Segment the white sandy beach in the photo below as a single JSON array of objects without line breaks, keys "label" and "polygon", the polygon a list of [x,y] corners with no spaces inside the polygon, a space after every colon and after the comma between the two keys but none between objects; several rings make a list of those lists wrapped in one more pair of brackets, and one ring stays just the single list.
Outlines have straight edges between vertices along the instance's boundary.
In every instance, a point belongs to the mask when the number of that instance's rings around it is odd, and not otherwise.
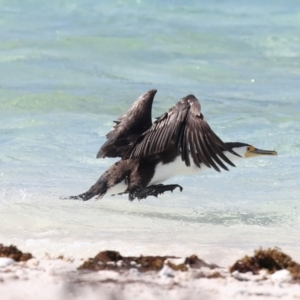
[{"label": "white sandy beach", "polygon": [[108,300],[145,299],[149,300],[166,299],[267,299],[300,299],[300,283],[294,283],[288,270],[281,270],[269,275],[263,270],[257,275],[236,272],[230,273],[227,268],[217,268],[211,269],[204,267],[198,269],[190,268],[186,271],[176,271],[167,265],[169,261],[175,265],[182,263],[182,259],[170,259],[166,261],[164,267],[159,271],[139,272],[134,264],[126,271],[103,270],[101,271],[77,270],[84,260],[73,260],[65,258],[51,258],[48,254],[43,257],[33,258],[25,262],[16,262],[10,258],[0,257],[0,288],[1,300],[11,300],[18,299],[27,300],[38,299],[42,300],[63,299],[95,299]]}]

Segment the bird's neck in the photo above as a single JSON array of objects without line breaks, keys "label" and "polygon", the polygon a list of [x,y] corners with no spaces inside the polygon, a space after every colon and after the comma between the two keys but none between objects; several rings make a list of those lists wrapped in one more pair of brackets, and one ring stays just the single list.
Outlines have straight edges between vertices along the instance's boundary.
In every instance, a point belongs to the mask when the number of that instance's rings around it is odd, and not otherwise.
[{"label": "bird's neck", "polygon": [[226,150],[223,151],[223,152],[229,160],[234,161],[244,158],[244,156],[246,149],[247,146],[245,144],[245,146],[240,143],[236,142],[237,143],[229,142],[224,144],[228,145],[226,146],[228,147],[240,156],[238,156]]}]

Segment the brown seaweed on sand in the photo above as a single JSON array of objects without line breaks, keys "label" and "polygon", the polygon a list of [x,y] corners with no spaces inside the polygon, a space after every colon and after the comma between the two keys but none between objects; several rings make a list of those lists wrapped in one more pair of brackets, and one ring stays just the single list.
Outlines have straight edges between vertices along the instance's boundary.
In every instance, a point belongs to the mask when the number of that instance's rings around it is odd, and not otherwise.
[{"label": "brown seaweed on sand", "polygon": [[265,250],[261,249],[256,250],[254,256],[251,257],[247,256],[237,261],[236,261],[234,265],[230,267],[230,272],[237,271],[241,273],[251,272],[254,274],[258,274],[260,270],[265,269],[271,274],[277,271],[284,269],[289,270],[293,278],[300,281],[300,265],[294,261],[292,259],[290,256],[284,253],[277,248],[270,248]]},{"label": "brown seaweed on sand", "polygon": [[33,257],[32,254],[28,253],[24,253],[17,248],[17,247],[13,245],[7,246],[2,245],[4,244],[0,244],[0,257],[6,257],[11,258],[18,262],[22,261],[26,261],[32,258]]},{"label": "brown seaweed on sand", "polygon": [[170,261],[176,257],[172,256],[127,256],[129,257],[123,256],[118,252],[114,251],[104,251],[99,253],[93,258],[91,258],[84,262],[78,269],[83,270],[99,271],[100,270],[128,270],[132,268],[137,268],[140,272],[153,271],[160,271],[165,264],[171,268],[177,271],[187,271],[188,267],[195,268],[199,268],[203,267],[214,268],[218,266],[212,265],[206,263],[200,259],[195,255],[186,258],[184,263],[176,264]]}]

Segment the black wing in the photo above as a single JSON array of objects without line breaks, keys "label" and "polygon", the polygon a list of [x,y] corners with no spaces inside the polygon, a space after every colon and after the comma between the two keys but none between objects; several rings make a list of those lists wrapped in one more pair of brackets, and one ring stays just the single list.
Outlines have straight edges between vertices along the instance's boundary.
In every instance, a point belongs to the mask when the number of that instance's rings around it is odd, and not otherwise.
[{"label": "black wing", "polygon": [[115,121],[116,125],[114,125],[112,129],[106,136],[107,140],[100,149],[97,154],[97,158],[112,157],[123,157],[128,151],[131,147],[133,142],[143,133],[150,128],[152,124],[152,120],[151,113],[153,100],[157,90],[151,90],[140,96],[138,99],[137,99],[129,110]]},{"label": "black wing", "polygon": [[173,107],[155,121],[150,129],[145,132],[138,138],[124,158],[137,158],[161,153],[172,147],[176,147],[178,154],[180,154],[187,167],[191,165],[191,157],[195,165],[200,168],[201,161],[209,168],[213,167],[215,170],[220,171],[219,166],[227,171],[228,169],[223,161],[233,166],[235,165],[224,155],[222,148],[236,155],[238,155],[219,138],[212,130],[201,113],[201,109],[200,104],[194,95],[188,95],[182,99]]}]

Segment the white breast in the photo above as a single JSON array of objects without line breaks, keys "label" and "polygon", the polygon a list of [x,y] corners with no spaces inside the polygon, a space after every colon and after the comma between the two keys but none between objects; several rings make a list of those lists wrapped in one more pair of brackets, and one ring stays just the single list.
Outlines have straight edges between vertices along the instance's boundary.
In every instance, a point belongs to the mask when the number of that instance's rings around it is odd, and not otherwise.
[{"label": "white breast", "polygon": [[166,164],[159,163],[156,167],[154,176],[148,185],[148,186],[161,183],[177,175],[191,175],[196,174],[203,171],[208,168],[205,165],[201,164],[201,168],[199,168],[191,161],[191,166],[189,167],[186,166],[184,161],[182,161],[180,156],[178,156],[173,162]]},{"label": "white breast", "polygon": [[[198,168],[193,162],[193,160],[190,156],[191,166],[189,167],[186,166],[184,162],[179,155],[174,161],[168,164],[164,164],[160,163],[156,166],[154,176],[148,185],[148,186],[161,183],[177,175],[193,175],[204,171],[210,168],[202,163],[200,165],[201,168]],[[232,149],[237,153],[241,155],[241,157],[239,157],[226,151],[222,152],[232,161],[238,160],[243,157],[246,150],[237,148]],[[224,161],[221,158],[219,159]]]}]

